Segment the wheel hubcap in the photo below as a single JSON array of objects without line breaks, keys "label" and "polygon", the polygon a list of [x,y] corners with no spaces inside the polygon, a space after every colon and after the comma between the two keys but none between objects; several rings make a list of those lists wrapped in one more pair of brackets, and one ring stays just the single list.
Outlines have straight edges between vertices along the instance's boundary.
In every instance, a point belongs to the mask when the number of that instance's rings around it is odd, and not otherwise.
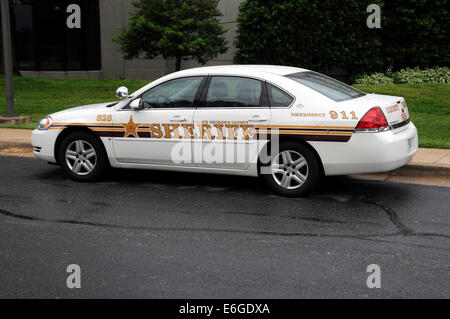
[{"label": "wheel hubcap", "polygon": [[94,169],[97,161],[97,156],[95,150],[92,145],[85,141],[81,140],[78,140],[73,142],[67,147],[65,157],[68,168],[74,173],[78,175],[87,175],[91,173]]},{"label": "wheel hubcap", "polygon": [[308,177],[309,169],[306,160],[302,155],[297,152],[291,150],[287,150],[280,153],[274,158],[271,168],[272,175],[276,183],[282,187],[282,188],[291,190],[296,189],[302,186],[306,181]]}]

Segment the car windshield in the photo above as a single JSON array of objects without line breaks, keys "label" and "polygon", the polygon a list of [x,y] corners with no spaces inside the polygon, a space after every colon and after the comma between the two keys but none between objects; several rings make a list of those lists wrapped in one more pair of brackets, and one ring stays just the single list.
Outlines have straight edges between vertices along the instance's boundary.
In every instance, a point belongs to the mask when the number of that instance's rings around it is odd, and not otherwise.
[{"label": "car windshield", "polygon": [[292,74],[285,76],[312,89],[338,102],[352,99],[366,95],[364,93],[354,88],[339,81],[321,74],[314,72],[302,72],[298,73]]}]

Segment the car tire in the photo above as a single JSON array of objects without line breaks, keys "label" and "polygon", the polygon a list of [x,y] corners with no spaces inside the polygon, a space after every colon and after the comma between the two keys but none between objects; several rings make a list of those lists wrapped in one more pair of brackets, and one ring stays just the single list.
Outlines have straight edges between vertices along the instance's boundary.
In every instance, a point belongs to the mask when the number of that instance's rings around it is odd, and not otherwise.
[{"label": "car tire", "polygon": [[271,162],[260,167],[260,176],[271,189],[276,193],[283,196],[292,197],[301,197],[306,195],[316,188],[319,182],[321,175],[321,167],[319,161],[311,149],[303,144],[294,142],[281,142],[278,151],[271,155]]},{"label": "car tire", "polygon": [[59,163],[63,171],[67,176],[76,181],[86,182],[97,181],[102,177],[109,166],[108,159],[104,147],[99,139],[88,132],[80,132],[82,131],[69,134],[61,143],[59,148],[58,155]]}]

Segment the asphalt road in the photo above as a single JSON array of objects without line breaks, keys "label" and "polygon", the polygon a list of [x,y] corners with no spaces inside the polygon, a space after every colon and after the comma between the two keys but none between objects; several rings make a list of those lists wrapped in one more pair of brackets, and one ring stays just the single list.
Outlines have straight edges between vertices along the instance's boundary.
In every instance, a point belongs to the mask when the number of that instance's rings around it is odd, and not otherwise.
[{"label": "asphalt road", "polygon": [[[320,189],[308,198],[289,199],[272,195],[258,179],[226,176],[143,171],[113,170],[106,181],[94,184],[82,184],[66,179],[58,168],[34,159],[0,157],[0,297],[51,298],[65,297],[190,298],[326,298],[450,297],[450,188],[355,180],[347,178],[327,178]],[[81,289],[68,289],[66,284],[68,264],[78,264],[81,268]],[[381,268],[381,289],[369,289],[366,284],[368,264],[378,264]]]}]

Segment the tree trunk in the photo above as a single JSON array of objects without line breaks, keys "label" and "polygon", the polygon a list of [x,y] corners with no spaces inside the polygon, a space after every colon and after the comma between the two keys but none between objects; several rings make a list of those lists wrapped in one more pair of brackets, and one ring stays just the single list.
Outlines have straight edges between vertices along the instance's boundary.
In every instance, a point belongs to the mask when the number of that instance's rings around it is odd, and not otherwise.
[{"label": "tree trunk", "polygon": [[181,56],[177,56],[176,59],[176,70],[174,71],[180,71],[181,67],[181,66],[182,57]]},{"label": "tree trunk", "polygon": [[[12,54],[13,68],[13,74],[15,75],[19,75],[19,64],[16,58],[15,41],[14,33],[15,31],[15,16],[13,10],[13,8],[14,4],[12,0],[9,0],[10,4],[10,13],[11,35]],[[2,30],[1,17],[0,20],[0,74],[4,74],[4,63],[2,34]]]},{"label": "tree trunk", "polygon": [[10,0],[10,12],[11,30],[11,34],[12,52],[13,70],[13,74],[15,75],[19,75],[19,62],[17,61],[16,54],[16,42],[15,44],[16,39],[15,35],[16,25],[15,15],[13,10],[14,8],[14,1]]},{"label": "tree trunk", "polygon": [[[1,36],[0,43],[0,74],[4,74],[4,64],[3,47],[3,39]],[[1,16],[0,19],[0,34],[2,37],[2,25]],[[0,12],[1,14],[1,9]]]}]

